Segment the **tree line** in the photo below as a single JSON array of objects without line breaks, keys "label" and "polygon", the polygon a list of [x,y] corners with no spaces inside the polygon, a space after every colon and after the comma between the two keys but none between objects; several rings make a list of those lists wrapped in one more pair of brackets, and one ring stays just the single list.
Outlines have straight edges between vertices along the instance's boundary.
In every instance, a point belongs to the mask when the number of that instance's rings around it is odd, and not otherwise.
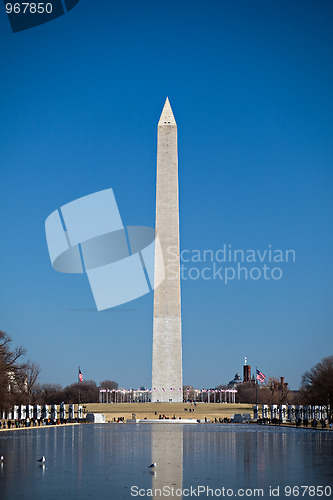
[{"label": "tree line", "polygon": [[33,390],[31,397],[30,404],[59,404],[63,402],[67,404],[72,403],[84,402],[87,403],[95,403],[99,402],[99,389],[104,388],[117,389],[119,384],[114,381],[108,380],[102,381],[99,385],[93,380],[88,380],[74,383],[63,388],[61,385],[55,384],[36,384]]},{"label": "tree line", "polygon": [[[255,380],[245,383],[240,383],[235,386],[237,390],[236,399],[236,403],[279,405],[285,404],[294,405],[315,405],[333,407],[333,356],[329,356],[324,358],[312,368],[303,374],[300,387],[298,391],[290,390],[287,384],[274,377],[269,377],[265,383],[256,385]],[[194,392],[194,387],[188,384],[184,389],[188,392],[190,400]],[[211,390],[223,390],[230,389],[230,386],[220,384]]]},{"label": "tree line", "polygon": [[[97,403],[99,399],[99,388],[118,389],[118,383],[111,380],[102,381],[99,385],[93,380],[74,383],[65,387],[55,384],[38,384],[40,369],[38,364],[29,360],[23,362],[26,352],[23,346],[13,347],[11,337],[5,332],[0,330],[0,409],[7,410],[15,404],[52,404],[84,402],[89,403]],[[303,374],[300,389],[296,391],[291,391],[286,384],[280,384],[276,378],[270,377],[266,383],[257,387],[253,382],[238,384],[236,402],[244,403],[273,404],[313,404],[327,406],[333,406],[333,355],[324,358],[312,368]],[[228,387],[220,385],[214,389],[223,389]],[[193,389],[192,386],[184,387]]]},{"label": "tree line", "polygon": [[25,361],[22,360],[26,352],[23,346],[16,347],[12,347],[12,338],[5,332],[0,330],[0,408],[4,410],[10,409],[17,399],[24,395],[25,400],[31,393],[37,381],[38,376],[40,372],[39,366],[35,363],[29,360]]},{"label": "tree line", "polygon": [[332,407],[333,403],[333,356],[329,356],[324,358],[313,367],[302,375],[301,385],[298,391],[291,391],[286,383],[281,385],[277,379],[273,377],[268,378],[267,383],[260,385],[256,388],[255,384],[250,382],[237,385],[237,394],[236,401],[244,403],[253,403],[273,405],[274,404],[280,405],[284,404],[305,405],[316,405]]}]

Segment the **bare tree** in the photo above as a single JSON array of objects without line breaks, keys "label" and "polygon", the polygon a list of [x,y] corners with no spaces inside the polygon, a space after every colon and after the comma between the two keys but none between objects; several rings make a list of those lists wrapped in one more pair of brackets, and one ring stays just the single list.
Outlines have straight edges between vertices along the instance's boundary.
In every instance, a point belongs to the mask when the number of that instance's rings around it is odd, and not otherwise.
[{"label": "bare tree", "polygon": [[12,348],[12,338],[5,332],[0,330],[0,408],[7,409],[12,405],[14,400],[19,401],[22,394],[22,390],[24,378],[24,370],[26,366],[26,363],[20,362],[20,358],[24,355],[25,351],[22,346],[14,348]]},{"label": "bare tree", "polygon": [[238,384],[237,387],[236,401],[238,402],[245,403],[250,403],[254,404],[256,401],[256,390],[255,386],[252,382],[248,382],[246,383]]},{"label": "bare tree", "polygon": [[269,387],[270,393],[270,400],[271,398],[270,404],[275,404],[280,405],[287,402],[288,397],[289,393],[289,389],[288,384],[284,382],[283,378],[282,377],[280,382],[276,377],[269,377],[267,384],[268,389]]},{"label": "bare tree", "polygon": [[107,389],[118,389],[118,383],[114,381],[110,380],[105,380],[101,382],[100,383],[100,388]]},{"label": "bare tree", "polygon": [[300,393],[303,404],[314,404],[327,406],[332,413],[333,393],[333,356],[329,356],[324,358],[308,371],[303,374]]},{"label": "bare tree", "polygon": [[63,391],[63,401],[66,403],[75,403],[79,401],[86,403],[97,403],[99,399],[99,391],[95,381],[91,380],[87,380],[83,382],[78,382],[74,383],[69,386],[65,387]]},{"label": "bare tree", "polygon": [[57,384],[46,383],[39,387],[35,387],[35,393],[36,391],[35,399],[38,404],[60,404],[63,400],[63,389],[61,385]]},{"label": "bare tree", "polygon": [[34,388],[35,388],[39,374],[40,374],[40,368],[38,364],[29,360],[28,361],[24,369],[25,383],[26,392],[28,397],[28,404],[30,404]]},{"label": "bare tree", "polygon": [[260,404],[266,404],[270,405],[274,404],[281,405],[281,404],[293,402],[295,396],[289,390],[288,385],[283,380],[281,381],[274,377],[270,377],[267,382],[267,384],[258,384],[257,389],[253,382],[244,383],[237,385],[237,390],[236,401],[244,403],[255,403],[256,401]]},{"label": "bare tree", "polygon": [[11,350],[11,346],[12,338],[5,332],[0,330],[0,355],[2,359],[3,365],[5,368],[7,370],[15,372],[22,369],[27,365],[24,363],[17,363],[20,357],[25,354],[25,350],[22,345],[13,349],[15,350]]}]

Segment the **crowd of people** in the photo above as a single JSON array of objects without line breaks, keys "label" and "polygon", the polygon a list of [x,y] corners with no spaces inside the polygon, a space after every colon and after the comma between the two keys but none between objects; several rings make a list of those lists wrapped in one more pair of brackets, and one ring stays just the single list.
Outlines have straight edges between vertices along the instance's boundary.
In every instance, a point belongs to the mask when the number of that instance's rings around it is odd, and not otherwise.
[{"label": "crowd of people", "polygon": [[20,419],[12,420],[0,420],[0,429],[7,429],[9,430],[13,428],[19,429],[18,428],[36,427],[48,425],[55,425],[66,424],[69,420],[57,419],[53,419],[47,418],[49,419],[32,419],[18,420]]},{"label": "crowd of people", "polygon": [[[306,419],[303,420],[299,418],[297,418],[294,423],[297,428],[302,426],[306,428],[309,427],[316,428],[320,427],[323,429],[329,427],[331,430],[332,428],[333,419],[314,419],[310,420]],[[257,423],[263,425],[269,424],[276,425],[280,425],[284,422],[279,418],[258,418]]]}]

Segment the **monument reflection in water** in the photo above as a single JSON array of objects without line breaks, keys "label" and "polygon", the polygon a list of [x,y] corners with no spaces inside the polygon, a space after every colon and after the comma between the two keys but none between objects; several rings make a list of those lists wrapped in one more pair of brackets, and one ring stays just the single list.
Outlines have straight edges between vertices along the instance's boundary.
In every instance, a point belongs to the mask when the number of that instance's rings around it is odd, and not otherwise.
[{"label": "monument reflection in water", "polygon": [[182,490],[183,484],[183,430],[184,428],[182,424],[152,424],[151,435],[152,463],[158,464],[152,472],[152,483],[151,488],[155,493],[154,498],[161,498],[160,491],[165,498],[170,491],[170,497],[173,488],[175,492],[174,496],[181,498],[177,493]]},{"label": "monument reflection in water", "polygon": [[[0,468],[0,500],[12,500],[19,498],[56,500],[60,498],[83,499],[113,499],[150,498],[172,498],[167,492],[174,487],[174,498],[182,498],[178,491],[202,486],[215,490],[221,488],[237,490],[241,488],[262,488],[264,492],[263,498],[269,498],[269,488],[280,486],[280,491],[286,486],[333,486],[333,432],[250,425],[186,424],[91,424],[71,427],[32,429],[0,433],[0,454],[6,457]],[[44,468],[35,461],[43,455],[47,458]],[[156,473],[150,473],[148,467],[153,462],[157,462]],[[139,489],[146,493],[138,496]],[[168,494],[163,495],[164,487]]]}]

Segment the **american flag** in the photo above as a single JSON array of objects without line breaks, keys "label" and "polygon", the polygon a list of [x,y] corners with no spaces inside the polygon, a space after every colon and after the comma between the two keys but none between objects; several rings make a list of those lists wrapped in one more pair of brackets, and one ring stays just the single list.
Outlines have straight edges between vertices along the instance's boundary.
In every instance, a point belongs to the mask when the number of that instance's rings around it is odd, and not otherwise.
[{"label": "american flag", "polygon": [[263,383],[266,377],[260,370],[256,369],[256,379],[260,381],[262,383]]},{"label": "american flag", "polygon": [[82,382],[83,381],[83,377],[82,373],[80,369],[80,366],[79,368],[79,372],[78,376],[79,382]]},{"label": "american flag", "polygon": [[162,391],[165,392],[165,388],[162,388]]}]

